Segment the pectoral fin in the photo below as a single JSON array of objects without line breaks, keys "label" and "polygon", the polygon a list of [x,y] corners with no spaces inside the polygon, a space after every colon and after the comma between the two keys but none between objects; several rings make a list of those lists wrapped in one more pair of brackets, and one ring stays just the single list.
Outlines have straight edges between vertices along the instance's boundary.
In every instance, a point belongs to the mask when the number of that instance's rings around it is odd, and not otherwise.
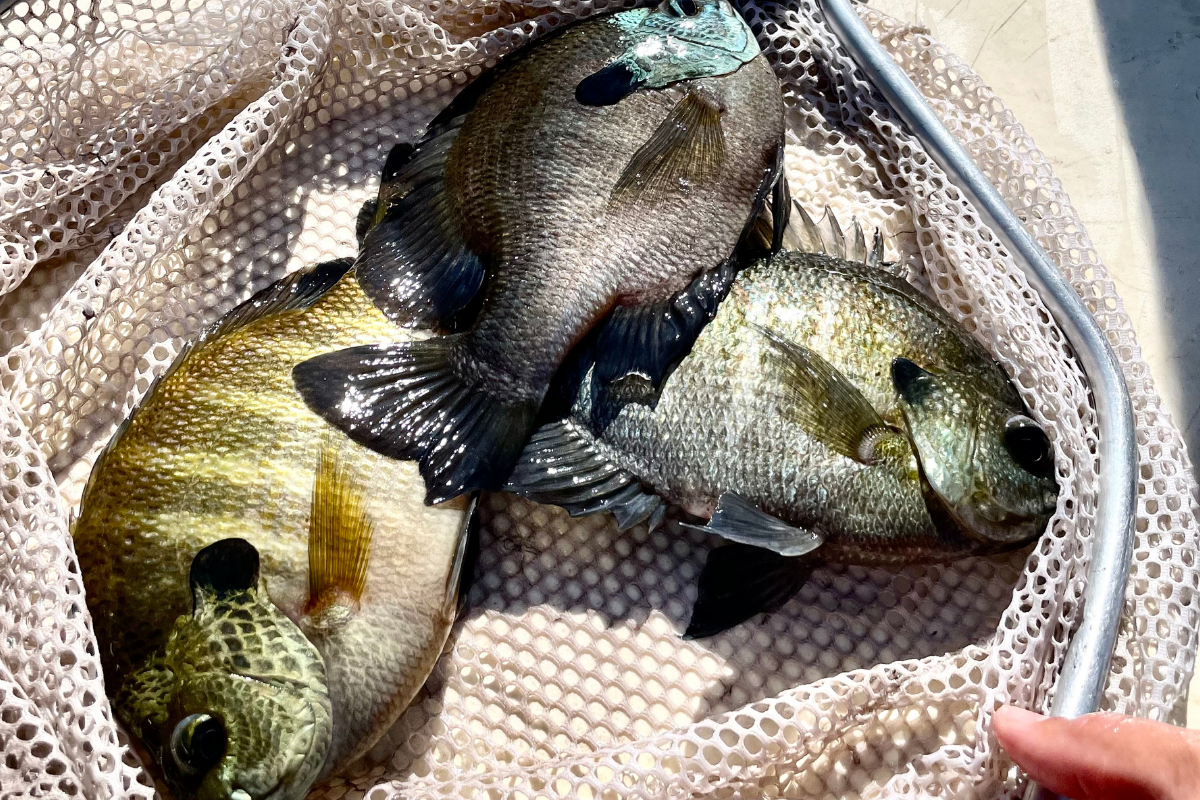
[{"label": "pectoral fin", "polygon": [[824,538],[821,534],[793,526],[760,510],[756,505],[733,493],[723,493],[718,499],[717,506],[708,524],[704,526],[687,524],[686,527],[717,534],[730,541],[768,549],[787,557],[797,557],[811,552],[824,544]]},{"label": "pectoral fin", "polygon": [[699,91],[688,92],[636,153],[618,180],[612,194],[612,203],[636,202],[643,199],[652,202],[671,191],[680,192],[682,182],[697,183],[710,179],[717,174],[724,162],[726,154],[724,134],[721,123],[722,109],[714,99]]},{"label": "pectoral fin", "polygon": [[784,388],[783,399],[780,410],[783,415],[834,451],[865,464],[873,464],[877,460],[876,447],[882,436],[891,432],[870,403],[846,377],[817,353],[801,345],[787,340],[770,330],[751,324],[768,342],[768,362]]},{"label": "pectoral fin", "polygon": [[325,632],[342,627],[357,611],[365,588],[373,530],[359,482],[351,467],[343,461],[336,446],[326,444],[321,452],[317,468],[311,505],[309,544],[309,599],[305,609],[310,625]]}]

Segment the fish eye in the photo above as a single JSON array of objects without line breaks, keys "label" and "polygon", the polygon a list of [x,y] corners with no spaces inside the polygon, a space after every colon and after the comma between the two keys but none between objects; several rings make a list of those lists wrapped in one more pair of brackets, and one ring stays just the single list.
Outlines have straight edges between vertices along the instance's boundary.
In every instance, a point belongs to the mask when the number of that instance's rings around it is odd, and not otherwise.
[{"label": "fish eye", "polygon": [[1017,464],[1030,473],[1039,477],[1050,477],[1054,469],[1054,461],[1050,442],[1046,434],[1036,423],[1023,417],[1014,417],[1009,419],[1003,437],[1004,445]]},{"label": "fish eye", "polygon": [[664,12],[673,16],[680,17],[685,16],[689,17],[696,16],[699,12],[699,8],[695,0],[668,0],[660,7]]},{"label": "fish eye", "polygon": [[225,756],[228,740],[227,732],[222,721],[207,714],[192,714],[180,721],[172,733],[170,744],[171,753],[181,771],[189,775],[199,775],[205,773],[218,763]]}]

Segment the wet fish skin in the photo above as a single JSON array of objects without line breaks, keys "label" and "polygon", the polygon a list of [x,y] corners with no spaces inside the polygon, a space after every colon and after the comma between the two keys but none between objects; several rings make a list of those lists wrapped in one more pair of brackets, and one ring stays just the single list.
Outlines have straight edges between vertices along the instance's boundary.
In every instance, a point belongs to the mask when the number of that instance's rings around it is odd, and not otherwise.
[{"label": "wet fish skin", "polygon": [[[996,419],[1028,415],[1008,377],[977,341],[918,291],[878,269],[817,254],[783,253],[743,274],[687,359],[671,374],[653,409],[638,403],[627,404],[599,437],[600,449],[676,504],[701,513],[713,507],[722,492],[732,491],[756,501],[764,511],[803,528],[819,527],[827,537],[821,553],[826,560],[893,564],[977,550],[984,539],[936,529],[922,499],[921,454],[907,440],[905,404],[892,383],[892,362],[904,357],[930,371],[951,375],[971,389],[970,402],[989,411],[981,426],[992,427]],[[775,371],[764,363],[769,351],[751,323],[775,332],[821,355],[856,386],[886,424],[905,435],[887,439],[894,452],[873,467],[838,454],[778,412],[785,399]],[[1024,511],[1044,526],[1057,494],[1052,478],[1028,477]],[[964,441],[973,433],[961,406],[943,408],[931,421],[949,438]],[[991,448],[992,467],[1009,476],[1012,459]]]},{"label": "wet fish skin", "polygon": [[[782,252],[739,274],[731,293],[689,353],[656,393],[633,378],[599,391],[589,376],[582,383],[569,417],[538,430],[514,471],[508,489],[579,512],[613,510],[622,527],[661,517],[657,497],[710,521],[708,529],[736,542],[801,556],[807,571],[818,560],[889,567],[1001,551],[1040,536],[1057,501],[1051,444],[1029,415],[1006,374],[973,337],[919,291],[878,267],[816,253]],[[754,601],[783,602],[799,584],[782,593],[779,582],[795,582],[798,567],[763,565],[761,556],[737,555],[731,561],[753,563],[760,577],[725,574],[715,552],[702,579],[695,621],[705,636],[766,609]],[[725,604],[745,603],[740,616],[725,610],[719,624],[710,624],[718,595]],[[802,382],[836,390],[804,401]],[[742,580],[754,597],[739,599],[727,580]]]},{"label": "wet fish skin", "polygon": [[[782,131],[782,106],[777,81],[761,56],[724,78],[696,80],[658,92],[637,92],[612,109],[567,108],[543,121],[530,118],[530,110],[555,107],[565,95],[615,47],[612,35],[583,35],[595,29],[582,27],[549,44],[542,58],[521,60],[481,100],[464,124],[446,169],[465,218],[475,220],[469,231],[474,249],[495,261],[483,308],[466,345],[484,378],[506,387],[502,395],[538,401],[565,350],[618,299],[628,304],[663,298],[684,288],[696,273],[714,268],[730,255],[745,226],[765,174],[773,163]],[[694,88],[725,109],[721,119],[730,164],[704,184],[637,207],[635,214],[605,206],[624,168],[685,93]],[[515,108],[505,90],[540,92],[540,103]],[[549,141],[557,141],[554,160],[535,156]],[[561,170],[547,180],[545,169]],[[567,262],[571,269],[553,268]]]},{"label": "wet fish skin", "polygon": [[[359,441],[393,456],[420,459],[432,503],[475,488],[499,488],[524,443],[551,377],[568,351],[609,311],[652,306],[687,291],[694,278],[727,262],[775,180],[783,139],[782,100],[777,81],[761,53],[719,76],[691,77],[657,89],[639,88],[606,105],[586,105],[576,98],[578,88],[631,53],[628,25],[617,15],[578,24],[504,61],[480,89],[437,121],[404,168],[381,191],[379,224],[366,236],[357,267],[366,292],[397,322],[434,322],[463,331],[443,342],[388,349],[361,348],[298,366],[295,382],[311,406]],[[746,31],[745,51],[758,50],[748,30],[724,0],[707,0],[700,9],[719,9]]]},{"label": "wet fish skin", "polygon": [[[414,464],[390,460],[352,442],[310,411],[293,389],[290,369],[301,360],[340,348],[411,340],[427,334],[399,330],[363,296],[351,272],[307,306],[274,312],[248,323],[223,324],[180,357],[127,422],[94,467],[73,533],[105,672],[106,685],[118,717],[135,730],[141,727],[167,778],[171,778],[170,734],[186,708],[207,702],[235,715],[244,707],[247,719],[303,720],[302,708],[313,707],[310,666],[298,655],[290,659],[291,687],[274,693],[281,706],[260,695],[232,694],[245,680],[231,676],[242,668],[216,666],[206,671],[207,700],[184,701],[195,693],[187,681],[140,694],[129,687],[144,683],[163,659],[196,663],[211,640],[249,651],[253,638],[216,636],[212,617],[195,617],[188,575],[197,552],[217,542],[244,538],[261,558],[262,589],[270,600],[259,604],[255,625],[287,640],[297,634],[318,654],[331,721],[319,760],[317,771],[327,773],[363,753],[409,703],[431,670],[451,627],[463,542],[464,501],[429,509],[422,502],[424,487]],[[328,455],[359,500],[373,531],[361,595],[313,604],[310,563],[315,489]],[[248,761],[223,763],[209,774],[235,774],[259,787],[271,781],[251,777],[272,761],[257,754]],[[228,719],[231,758],[251,751],[255,728]],[[274,772],[283,785],[281,797],[301,797],[316,774]],[[207,796],[191,778],[173,787],[179,797]],[[287,752],[289,724],[280,721],[273,744]],[[143,724],[149,713],[162,724],[156,736]]]}]

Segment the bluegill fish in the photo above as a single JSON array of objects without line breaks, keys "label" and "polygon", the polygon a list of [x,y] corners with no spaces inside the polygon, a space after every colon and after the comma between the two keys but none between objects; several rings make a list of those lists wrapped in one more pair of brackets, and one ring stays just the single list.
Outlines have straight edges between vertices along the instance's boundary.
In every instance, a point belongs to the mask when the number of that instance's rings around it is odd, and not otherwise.
[{"label": "bluegill fish", "polygon": [[[819,561],[895,566],[1000,551],[1025,544],[1041,534],[1057,502],[1053,449],[1002,369],[970,334],[919,291],[878,265],[880,247],[869,255],[860,229],[849,244],[838,228],[819,241],[837,241],[844,257],[811,252],[782,252],[742,272],[712,321],[658,391],[636,374],[599,387],[592,372],[581,381],[570,414],[537,431],[514,471],[508,488],[539,501],[562,505],[575,514],[611,510],[622,528],[661,517],[665,500],[709,521],[705,528],[735,543],[712,551],[701,581],[688,635],[712,634],[787,601]],[[812,235],[818,231],[807,215],[800,215]]]},{"label": "bluegill fish", "polygon": [[297,362],[339,348],[406,341],[418,335],[397,329],[363,294],[343,259],[288,277],[241,305],[181,354],[114,438],[93,469],[73,534],[116,716],[138,737],[176,797],[245,800],[301,798],[314,780],[363,753],[404,709],[426,679],[443,647],[453,621],[467,540],[464,500],[429,509],[416,465],[386,458],[352,441],[309,410],[295,391],[290,372]]},{"label": "bluegill fish", "polygon": [[296,384],[310,406],[358,441],[393,457],[418,459],[431,502],[502,485],[530,432],[551,378],[569,350],[606,314],[609,360],[598,368],[617,375],[634,369],[655,379],[681,354],[714,310],[725,283],[710,277],[729,266],[736,247],[770,194],[781,209],[786,188],[778,177],[784,133],[780,87],[748,28],[726,0],[668,0],[661,5],[584,21],[515,54],[456,98],[415,147],[397,146],[385,166],[378,202],[361,217],[368,232],[355,267],[363,290],[397,324],[435,324],[455,334],[413,344],[355,348],[309,360],[295,369]]}]

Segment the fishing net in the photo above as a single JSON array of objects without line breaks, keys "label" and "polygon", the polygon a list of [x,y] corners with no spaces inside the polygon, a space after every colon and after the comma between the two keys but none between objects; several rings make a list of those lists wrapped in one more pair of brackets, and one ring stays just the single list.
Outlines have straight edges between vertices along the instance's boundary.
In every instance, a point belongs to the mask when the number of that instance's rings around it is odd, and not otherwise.
[{"label": "fishing net", "polygon": [[[892,571],[829,565],[780,611],[704,641],[681,640],[710,538],[677,525],[618,533],[608,517],[573,520],[560,511],[499,494],[484,499],[483,551],[467,610],[421,696],[365,758],[314,789],[314,796],[502,798],[1014,796],[1023,781],[990,735],[990,716],[1002,702],[1047,709],[1080,608],[1091,551],[1096,485],[1096,424],[1085,381],[1062,334],[1001,245],[846,56],[811,0],[755,4],[743,8],[782,82],[788,106],[788,176],[802,205],[882,229],[912,279],[967,325],[1007,368],[1056,445],[1061,498],[1046,536],[1021,553]],[[97,451],[185,342],[205,325],[274,279],[323,259],[355,254],[354,213],[375,190],[384,156],[394,141],[413,139],[456,91],[495,59],[575,17],[612,9],[608,0],[20,0],[0,21],[0,633],[0,795],[19,796],[148,797],[154,792],[111,717],[67,524]],[[859,11],[1073,284],[1110,338],[1134,398],[1140,459],[1136,549],[1103,708],[1179,723],[1196,648],[1198,571],[1192,470],[1178,431],[1164,411],[1117,293],[1054,172],[1011,113],[965,64],[923,32],[860,6]]]}]

